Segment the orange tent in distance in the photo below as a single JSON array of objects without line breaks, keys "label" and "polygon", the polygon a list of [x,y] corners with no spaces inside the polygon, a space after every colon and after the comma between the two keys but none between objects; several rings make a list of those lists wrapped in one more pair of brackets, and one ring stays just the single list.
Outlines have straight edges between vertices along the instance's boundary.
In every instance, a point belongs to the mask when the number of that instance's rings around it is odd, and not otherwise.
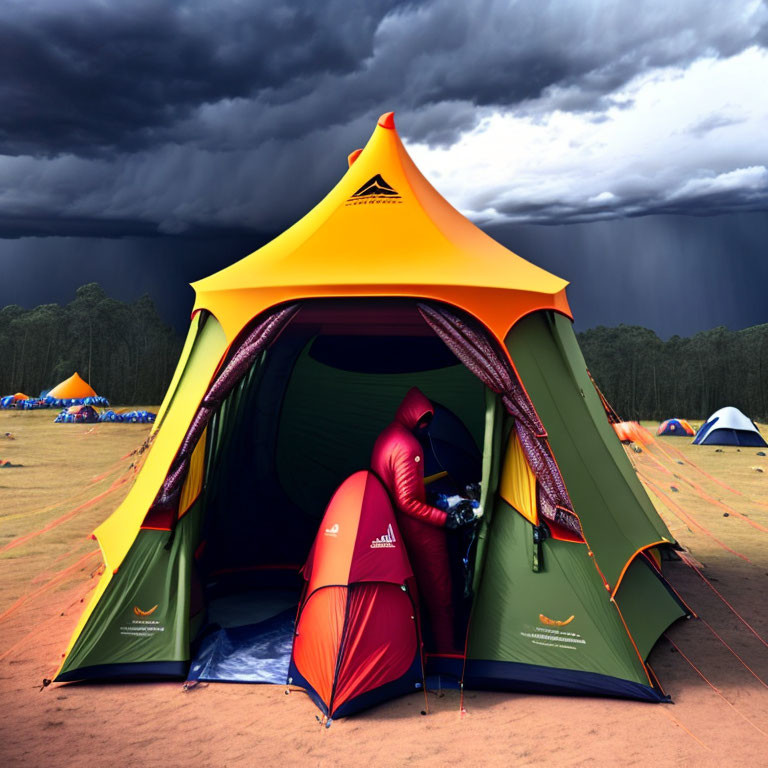
[{"label": "orange tent in distance", "polygon": [[90,397],[96,397],[97,395],[90,385],[75,372],[72,376],[60,383],[51,390],[47,396],[51,398],[62,399],[80,399]]},{"label": "orange tent in distance", "polygon": [[624,421],[612,425],[621,442],[636,442],[645,445],[651,443],[653,439],[651,434],[636,421]]}]

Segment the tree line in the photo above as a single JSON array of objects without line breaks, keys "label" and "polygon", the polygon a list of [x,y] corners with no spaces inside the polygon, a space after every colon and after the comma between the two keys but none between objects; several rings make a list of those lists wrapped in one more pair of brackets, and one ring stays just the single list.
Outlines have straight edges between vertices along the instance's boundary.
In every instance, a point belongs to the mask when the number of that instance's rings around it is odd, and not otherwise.
[{"label": "tree line", "polygon": [[578,334],[578,339],[589,369],[604,395],[621,417],[628,420],[662,420],[674,417],[703,420],[720,407],[735,406],[755,421],[768,421],[768,323],[736,331],[720,327],[685,338],[674,336],[663,342],[653,331],[637,326],[597,327]]},{"label": "tree line", "polygon": [[[178,334],[161,320],[151,299],[146,295],[131,303],[110,298],[96,282],[79,287],[73,301],[66,305],[46,304],[28,310],[13,304],[0,309],[0,396],[21,391],[33,397],[78,371],[98,393],[116,404],[160,404],[172,376],[183,343]],[[737,331],[720,327],[685,338],[674,336],[664,342],[651,330],[637,326],[597,327],[577,335],[588,366],[602,392],[622,418],[663,420],[674,416],[702,420],[724,405],[734,405],[755,420],[768,421],[768,323]]]},{"label": "tree line", "polygon": [[77,372],[100,394],[115,404],[160,404],[169,383],[182,348],[182,341],[176,332],[162,321],[150,297],[145,295],[133,302],[124,302],[108,297],[99,284],[91,283],[77,289],[74,300],[65,305],[47,304],[30,309],[11,304],[0,309],[0,395],[22,392],[32,397],[36,396]]}]

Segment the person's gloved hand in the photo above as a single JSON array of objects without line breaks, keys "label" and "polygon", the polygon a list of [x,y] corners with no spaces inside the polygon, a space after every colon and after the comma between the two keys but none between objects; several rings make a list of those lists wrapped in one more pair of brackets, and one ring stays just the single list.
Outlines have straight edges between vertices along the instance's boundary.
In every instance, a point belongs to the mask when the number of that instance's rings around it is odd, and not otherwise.
[{"label": "person's gloved hand", "polygon": [[475,519],[475,510],[471,501],[465,500],[460,502],[447,513],[446,527],[452,530],[472,523]]},{"label": "person's gloved hand", "polygon": [[448,496],[444,493],[439,493],[434,496],[432,502],[431,500],[432,505],[441,510],[447,512],[449,508]]}]

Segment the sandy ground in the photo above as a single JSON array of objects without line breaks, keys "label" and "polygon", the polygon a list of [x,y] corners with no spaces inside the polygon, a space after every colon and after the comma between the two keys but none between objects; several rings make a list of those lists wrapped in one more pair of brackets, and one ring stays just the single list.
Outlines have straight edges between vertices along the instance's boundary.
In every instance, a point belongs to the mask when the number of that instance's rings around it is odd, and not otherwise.
[{"label": "sandy ground", "polygon": [[[148,434],[148,425],[52,425],[53,413],[0,413],[0,457],[25,466],[0,470],[0,758],[1,765],[52,766],[95,765],[136,766],[304,765],[308,766],[491,765],[756,765],[768,763],[768,691],[714,635],[703,621],[681,621],[668,635],[716,688],[710,687],[662,637],[649,660],[676,704],[656,705],[604,699],[468,692],[462,718],[456,692],[429,696],[431,715],[423,717],[424,697],[408,696],[322,729],[315,720],[316,709],[302,693],[285,694],[281,687],[219,684],[183,692],[181,683],[39,685],[54,672],[101,560],[87,534],[122,500],[134,475],[132,454]],[[768,580],[768,457],[756,456],[756,449],[699,448],[680,438],[663,438],[632,457],[642,475],[653,483],[660,512],[714,586],[762,636],[768,638],[768,612],[765,595]],[[669,579],[697,612],[763,680],[768,680],[768,648],[746,628],[690,567],[680,561],[667,567]],[[16,434],[13,441],[1,437],[7,430]],[[44,533],[16,542],[49,525]],[[690,461],[714,479],[703,476]]]}]

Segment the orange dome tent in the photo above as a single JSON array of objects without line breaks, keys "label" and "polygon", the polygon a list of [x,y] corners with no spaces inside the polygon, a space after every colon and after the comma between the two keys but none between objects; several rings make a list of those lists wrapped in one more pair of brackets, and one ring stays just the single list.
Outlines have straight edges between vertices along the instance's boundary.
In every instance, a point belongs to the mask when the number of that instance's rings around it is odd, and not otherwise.
[{"label": "orange dome tent", "polygon": [[692,438],[696,433],[692,426],[684,419],[672,418],[661,423],[657,430],[657,435],[664,436],[687,436]]},{"label": "orange dome tent", "polygon": [[71,399],[80,399],[90,397],[96,397],[97,395],[93,388],[75,372],[72,376],[60,383],[50,391],[46,397],[64,400]]},{"label": "orange dome tent", "polygon": [[612,425],[621,442],[636,442],[645,445],[649,444],[652,440],[650,433],[646,430],[637,421],[626,421],[616,423]]},{"label": "orange dome tent", "polygon": [[13,399],[14,401],[18,401],[30,399],[29,396],[23,393],[19,392],[18,392],[13,395]]}]

